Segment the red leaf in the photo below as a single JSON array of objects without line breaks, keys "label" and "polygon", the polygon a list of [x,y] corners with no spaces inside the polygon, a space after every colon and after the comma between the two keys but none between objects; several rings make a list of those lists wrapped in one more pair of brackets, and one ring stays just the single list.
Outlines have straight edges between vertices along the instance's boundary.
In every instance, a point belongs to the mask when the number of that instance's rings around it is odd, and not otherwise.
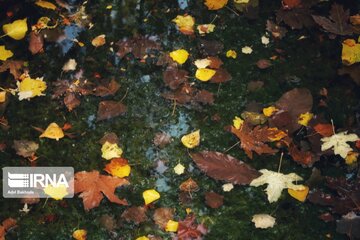
[{"label": "red leaf", "polygon": [[198,167],[207,175],[217,180],[224,180],[232,183],[241,185],[248,184],[254,179],[261,175],[254,169],[248,165],[243,162],[238,160],[231,156],[219,152],[203,151],[204,152],[194,153],[190,155]]},{"label": "red leaf", "polygon": [[313,127],[315,131],[324,137],[329,137],[333,135],[334,134],[332,125],[330,124],[319,124],[321,123],[318,124]]}]

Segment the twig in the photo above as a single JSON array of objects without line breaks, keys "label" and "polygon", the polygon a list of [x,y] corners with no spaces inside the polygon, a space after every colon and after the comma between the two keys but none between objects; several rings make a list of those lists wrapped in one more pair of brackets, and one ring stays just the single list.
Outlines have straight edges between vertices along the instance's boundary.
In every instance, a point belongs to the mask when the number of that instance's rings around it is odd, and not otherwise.
[{"label": "twig", "polygon": [[226,150],[224,151],[225,153],[229,151],[241,142],[239,141],[237,142]]},{"label": "twig", "polygon": [[281,152],[281,155],[278,168],[278,174],[280,172],[282,163],[283,156],[283,152]]},{"label": "twig", "polygon": [[129,88],[127,88],[125,94],[120,101],[121,103],[127,96]]},{"label": "twig", "polygon": [[174,116],[175,115],[176,107],[176,103],[177,103],[176,99],[174,99],[173,110],[172,111],[172,115],[170,116]]},{"label": "twig", "polygon": [[226,8],[238,16],[240,16],[236,11],[231,8],[227,6],[225,6]]}]

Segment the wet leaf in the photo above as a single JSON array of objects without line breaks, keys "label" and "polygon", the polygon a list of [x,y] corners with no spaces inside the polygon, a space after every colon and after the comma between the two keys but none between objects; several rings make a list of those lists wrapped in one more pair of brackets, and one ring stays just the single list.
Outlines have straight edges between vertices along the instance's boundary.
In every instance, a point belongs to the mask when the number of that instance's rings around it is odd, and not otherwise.
[{"label": "wet leaf", "polygon": [[23,61],[13,60],[8,60],[4,62],[3,63],[0,67],[0,72],[4,72],[8,70],[10,71],[10,74],[12,74],[16,80],[17,79],[20,77],[22,71],[21,71],[24,66],[24,62]]},{"label": "wet leaf", "polygon": [[71,111],[80,105],[81,101],[78,98],[75,93],[71,92],[67,92],[64,97],[63,101],[68,110]]},{"label": "wet leaf", "polygon": [[310,112],[312,108],[313,103],[313,99],[311,94],[309,90],[305,88],[294,88],[294,89],[287,92],[283,94],[281,98],[276,102],[275,106],[279,109],[287,111],[291,116],[293,119],[297,119],[299,115],[303,113]]},{"label": "wet leaf", "polygon": [[341,75],[349,75],[354,82],[359,86],[360,86],[360,63],[356,64],[354,64],[350,66],[345,66],[339,69],[338,70],[338,74]]},{"label": "wet leaf", "polygon": [[252,222],[254,223],[256,228],[266,229],[267,228],[271,228],[275,225],[276,221],[277,220],[273,217],[267,214],[254,214],[252,218]]},{"label": "wet leaf", "polygon": [[119,48],[117,54],[120,58],[122,58],[126,55],[130,53],[131,53],[135,56],[134,57],[138,59],[142,59],[151,51],[157,50],[161,50],[161,45],[157,42],[148,38],[141,36],[137,37],[135,37],[119,41],[117,44]]},{"label": "wet leaf", "polygon": [[329,137],[333,135],[334,133],[333,129],[332,124],[323,124],[319,123],[317,124],[313,127],[315,131],[321,135],[321,136],[325,137]]},{"label": "wet leaf", "polygon": [[266,29],[267,31],[271,32],[271,33],[274,38],[278,38],[281,39],[285,36],[287,32],[286,28],[282,27],[281,27],[277,25],[273,22],[269,20],[267,20]]},{"label": "wet leaf", "polygon": [[227,4],[228,0],[205,0],[204,4],[206,5],[209,10],[218,10],[222,8]]},{"label": "wet leaf", "polygon": [[64,133],[57,123],[53,122],[54,123],[50,123],[43,133],[38,137],[40,138],[44,138],[55,139],[57,141],[62,138],[64,137]]},{"label": "wet leaf", "polygon": [[289,147],[289,153],[293,159],[294,161],[307,167],[312,166],[312,165],[316,160],[312,153],[309,151],[303,151],[299,149],[298,148],[294,143],[291,143]]},{"label": "wet leaf", "polygon": [[225,69],[224,68],[221,68],[217,69],[215,74],[210,80],[211,83],[221,83],[226,82],[231,80],[232,78],[231,74]]},{"label": "wet leaf", "polygon": [[309,187],[305,186],[303,187],[306,187],[302,190],[298,190],[290,189],[289,187],[288,191],[289,195],[298,200],[301,202],[304,202],[305,201],[307,196],[309,192]]},{"label": "wet leaf", "polygon": [[108,84],[100,85],[95,88],[93,94],[96,96],[104,97],[106,96],[115,95],[120,88],[120,84],[114,79],[112,79]]},{"label": "wet leaf", "polygon": [[38,148],[39,148],[39,144],[35,143],[37,142],[26,140],[14,140],[13,148],[16,150],[16,154],[25,158],[33,156]]},{"label": "wet leaf", "polygon": [[224,196],[221,195],[214,192],[206,192],[205,195],[205,201],[206,205],[214,209],[221,207],[223,204],[223,202]]},{"label": "wet leaf", "polygon": [[105,166],[104,170],[110,174],[115,177],[123,178],[129,176],[130,174],[131,168],[129,165],[127,160],[123,158],[113,158],[110,163]]},{"label": "wet leaf", "polygon": [[157,208],[154,213],[153,218],[153,219],[158,226],[162,229],[165,229],[167,224],[169,220],[173,219],[174,212],[173,209],[169,208]]},{"label": "wet leaf", "polygon": [[6,218],[8,219],[3,220],[0,226],[0,239],[5,240],[5,236],[7,231],[8,231],[12,228],[16,226],[17,221],[15,219],[11,218]]},{"label": "wet leaf", "polygon": [[213,104],[215,99],[214,98],[214,94],[206,90],[199,90],[195,95],[193,98],[194,101],[204,104],[208,104],[211,105]]},{"label": "wet leaf", "polygon": [[124,211],[121,216],[123,218],[128,222],[132,222],[131,221],[138,225],[143,222],[147,221],[146,211],[147,211],[145,207],[139,206],[132,206]]},{"label": "wet leaf", "polygon": [[173,90],[177,89],[182,84],[187,81],[187,76],[189,75],[188,71],[180,69],[176,68],[178,67],[173,67],[169,66],[163,73],[163,79],[166,86]]},{"label": "wet leaf", "polygon": [[54,10],[56,10],[56,5],[55,5],[52,3],[47,1],[39,0],[35,2],[35,6],[36,5],[43,8]]},{"label": "wet leaf", "polygon": [[307,126],[310,120],[313,118],[314,114],[307,112],[306,113],[300,114],[298,118],[298,123],[303,126]]},{"label": "wet leaf", "polygon": [[312,27],[314,25],[314,21],[311,15],[313,13],[312,12],[309,8],[305,6],[301,6],[297,5],[297,3],[302,1],[296,0],[297,2],[294,2],[289,4],[288,6],[291,6],[289,10],[289,8],[283,8],[279,9],[276,13],[276,19],[277,23],[279,23],[283,22],[287,25],[291,27],[293,29],[301,29],[305,27],[308,28]]},{"label": "wet leaf", "polygon": [[359,239],[360,237],[360,216],[357,215],[353,212],[349,212],[349,213],[341,217],[343,218],[336,222],[336,230],[338,233],[345,234],[350,238],[348,239]]},{"label": "wet leaf", "polygon": [[242,53],[245,54],[251,54],[253,51],[251,47],[250,46],[246,46],[242,48]]},{"label": "wet leaf", "polygon": [[117,143],[110,143],[106,141],[102,146],[101,150],[102,154],[102,158],[107,159],[105,160],[110,160],[114,158],[121,158],[121,156],[123,152],[123,150],[119,147]]},{"label": "wet leaf", "polygon": [[3,61],[4,61],[13,56],[13,52],[9,50],[6,50],[5,46],[3,45],[1,46],[0,47],[0,60]]},{"label": "wet leaf", "polygon": [[127,111],[127,107],[123,104],[120,102],[113,101],[109,100],[110,101],[101,101],[99,104],[97,115],[97,121],[106,120],[119,116],[123,114]]},{"label": "wet leaf", "polygon": [[347,39],[343,41],[342,46],[342,53],[341,58],[344,65],[348,65],[348,66],[358,62],[360,62],[360,43],[356,43],[356,41],[352,39]]},{"label": "wet leaf", "polygon": [[74,231],[72,235],[72,237],[76,240],[86,240],[87,238],[87,231],[84,229],[78,229]]},{"label": "wet leaf", "polygon": [[173,51],[169,53],[169,55],[173,60],[174,61],[180,64],[181,64],[185,63],[188,58],[189,54],[185,49],[180,49]]},{"label": "wet leaf", "polygon": [[197,224],[196,222],[196,218],[194,214],[188,214],[184,220],[179,221],[179,223],[177,235],[178,239],[202,239],[202,236],[206,235],[208,231],[206,227],[202,224]]},{"label": "wet leaf", "polygon": [[203,25],[199,25],[198,24],[197,29],[200,35],[203,35],[213,32],[215,28],[215,25],[213,24],[201,24]]},{"label": "wet leaf", "polygon": [[270,67],[271,66],[272,66],[271,62],[269,60],[265,59],[260,59],[256,64],[259,69],[266,69]]},{"label": "wet leaf", "polygon": [[20,40],[24,38],[28,29],[27,22],[27,18],[25,18],[21,20],[15,20],[14,22],[7,24],[3,25],[3,30],[6,35],[16,40]]},{"label": "wet leaf", "polygon": [[44,189],[43,192],[52,198],[56,200],[61,200],[67,195],[68,195],[67,187],[65,185],[61,184],[61,185],[54,187],[56,186],[51,185],[47,185]]},{"label": "wet leaf", "polygon": [[39,78],[33,79],[28,75],[25,74],[24,78],[20,81],[17,82],[19,100],[29,99],[38,96],[43,96],[46,94],[42,93],[46,90],[47,86],[46,82],[43,81],[43,78]]},{"label": "wet leaf", "polygon": [[194,29],[195,19],[190,15],[179,15],[171,21],[177,25],[177,26],[180,32],[181,32],[186,35],[190,35],[194,34]]},{"label": "wet leaf", "polygon": [[157,132],[153,140],[154,145],[160,148],[163,148],[170,143],[171,143],[172,140],[170,135],[164,132],[159,132],[158,134]]},{"label": "wet leaf", "polygon": [[107,142],[111,143],[112,144],[116,144],[114,143],[118,144],[119,143],[119,139],[117,135],[115,133],[111,132],[106,132],[108,133],[105,133],[103,137],[99,140],[99,143],[102,145],[106,143]]},{"label": "wet leaf", "polygon": [[69,59],[64,65],[62,68],[63,71],[65,72],[72,71],[76,69],[77,63],[75,59]]},{"label": "wet leaf", "polygon": [[185,169],[185,167],[180,163],[178,163],[174,168],[174,170],[175,174],[180,175],[184,173]]},{"label": "wet leaf", "polygon": [[254,186],[257,187],[266,184],[268,185],[265,191],[268,197],[268,200],[270,203],[278,201],[280,197],[283,190],[289,188],[295,190],[303,190],[306,188],[302,185],[296,185],[291,182],[295,181],[299,181],[303,179],[302,178],[296,174],[294,173],[287,174],[285,175],[281,173],[272,171],[265,169],[263,169],[259,171],[263,174],[261,176],[251,181],[250,186]]},{"label": "wet leaf", "polygon": [[29,50],[33,55],[39,53],[43,52],[44,40],[44,39],[43,35],[35,33],[33,30],[29,35]]},{"label": "wet leaf", "polygon": [[331,8],[329,18],[328,18],[321,16],[317,16],[313,15],[313,18],[317,24],[318,24],[326,31],[335,34],[344,36],[345,35],[350,35],[353,33],[353,29],[351,25],[349,23],[349,10],[344,10],[343,6],[336,3],[334,3]]},{"label": "wet leaf", "polygon": [[199,190],[199,185],[191,178],[188,179],[180,184],[179,189],[184,192],[189,192],[187,193],[195,192]]},{"label": "wet leaf", "polygon": [[147,205],[159,199],[160,199],[160,194],[154,189],[147,189],[149,190],[145,190],[142,195],[143,195],[143,200],[144,198],[145,205]]},{"label": "wet leaf", "polygon": [[219,152],[203,151],[202,152],[190,154],[192,158],[198,167],[207,175],[217,180],[222,180],[241,185],[249,184],[251,181],[259,176],[259,173],[254,169],[248,165],[243,162],[238,160],[231,156]]},{"label": "wet leaf", "polygon": [[102,175],[97,171],[87,172],[83,171],[75,173],[75,180],[74,184],[75,188],[74,194],[80,193],[79,197],[83,199],[84,209],[87,211],[98,206],[103,198],[103,194],[107,197],[109,201],[122,205],[127,205],[127,201],[119,199],[114,193],[115,189],[118,187],[129,184],[129,182],[125,179],[114,177]]},{"label": "wet leaf", "polygon": [[349,152],[353,150],[347,142],[354,142],[360,139],[359,138],[356,134],[347,134],[347,132],[340,132],[329,137],[325,137],[320,140],[323,142],[321,149],[323,151],[330,149],[334,150],[334,154],[339,155],[343,158],[345,159],[348,153]]},{"label": "wet leaf", "polygon": [[226,53],[226,57],[236,59],[237,57],[237,52],[234,50],[228,50]]},{"label": "wet leaf", "polygon": [[178,228],[178,223],[177,221],[169,220],[166,225],[165,230],[167,232],[177,232]]},{"label": "wet leaf", "polygon": [[102,34],[94,38],[91,42],[91,43],[94,47],[98,47],[102,46],[106,43],[105,34]]},{"label": "wet leaf", "polygon": [[193,132],[186,135],[182,136],[181,141],[184,146],[191,149],[199,145],[200,143],[200,130],[197,130]]}]

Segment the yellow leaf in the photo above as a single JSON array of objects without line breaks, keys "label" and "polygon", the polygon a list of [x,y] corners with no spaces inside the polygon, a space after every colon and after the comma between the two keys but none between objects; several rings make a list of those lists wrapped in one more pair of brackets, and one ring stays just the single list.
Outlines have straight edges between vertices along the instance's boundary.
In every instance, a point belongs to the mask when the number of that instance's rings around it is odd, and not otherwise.
[{"label": "yellow leaf", "polygon": [[242,125],[244,122],[244,120],[239,117],[235,116],[235,118],[233,120],[233,125],[235,129],[239,130]]},{"label": "yellow leaf", "polygon": [[0,60],[4,61],[13,56],[13,52],[9,50],[6,50],[4,45],[1,45],[0,48]]},{"label": "yellow leaf", "polygon": [[131,172],[131,168],[128,164],[127,160],[123,158],[116,158],[112,160],[111,161],[110,163],[106,165],[104,170],[113,176],[120,177],[118,178],[123,178],[129,176],[130,172]]},{"label": "yellow leaf", "polygon": [[348,165],[350,165],[358,161],[357,160],[357,159],[359,155],[359,153],[351,151],[349,152],[348,153],[345,159],[345,163]]},{"label": "yellow leaf", "polygon": [[174,167],[174,172],[178,175],[180,175],[184,173],[185,167],[180,163],[178,164]]},{"label": "yellow leaf", "polygon": [[277,111],[279,110],[273,106],[269,106],[271,107],[263,108],[263,113],[266,117],[270,117],[271,116]]},{"label": "yellow leaf", "polygon": [[234,0],[235,3],[239,3],[244,4],[249,3],[250,0]]},{"label": "yellow leaf", "polygon": [[102,154],[102,158],[109,160],[115,158],[120,158],[123,152],[123,150],[115,143],[113,144],[106,141],[102,146],[101,150]]},{"label": "yellow leaf", "polygon": [[74,231],[72,235],[73,238],[77,240],[86,240],[87,238],[87,231],[83,229],[79,229],[75,231]]},{"label": "yellow leaf", "polygon": [[91,42],[93,46],[98,47],[104,45],[106,42],[105,38],[105,34],[102,34],[98,36],[93,39],[92,42]]},{"label": "yellow leaf", "polygon": [[1,91],[0,94],[0,103],[2,103],[6,101],[6,91]]},{"label": "yellow leaf", "polygon": [[53,4],[53,3],[46,1],[39,0],[35,2],[36,5],[43,8],[54,10],[56,9],[56,5]]},{"label": "yellow leaf", "polygon": [[226,53],[226,57],[236,59],[237,57],[237,52],[234,50],[228,50]]},{"label": "yellow leaf", "polygon": [[173,51],[169,54],[172,59],[178,63],[181,64],[185,63],[188,58],[189,54],[186,50],[182,49],[178,49],[178,50]]},{"label": "yellow leaf", "polygon": [[145,236],[141,236],[141,237],[136,238],[136,240],[151,240],[149,238]]},{"label": "yellow leaf", "polygon": [[112,10],[112,5],[108,5],[107,7],[106,5],[106,9],[110,10],[111,8]]},{"label": "yellow leaf", "polygon": [[195,76],[198,80],[203,81],[208,81],[215,75],[216,71],[216,70],[205,68],[199,68],[201,69],[197,69],[197,72],[196,70]]},{"label": "yellow leaf", "polygon": [[308,112],[306,113],[300,114],[300,116],[298,118],[298,122],[300,125],[307,126],[309,122],[313,117],[313,114]]},{"label": "yellow leaf", "polygon": [[356,43],[356,41],[352,39],[346,39],[342,44],[342,60],[343,64],[347,65],[351,65],[357,62],[360,62],[360,43]]},{"label": "yellow leaf", "polygon": [[166,225],[165,231],[170,232],[177,232],[179,223],[177,221],[169,220]]},{"label": "yellow leaf", "polygon": [[287,135],[288,134],[283,131],[278,130],[278,128],[270,128],[267,130],[272,131],[278,132],[272,137],[268,137],[269,140],[272,141],[278,141],[287,136]]},{"label": "yellow leaf", "polygon": [[24,38],[28,29],[27,22],[27,18],[21,20],[17,20],[11,23],[3,25],[3,30],[6,35],[16,40],[20,40]]},{"label": "yellow leaf", "polygon": [[26,75],[25,76],[22,80],[17,82],[18,90],[19,100],[28,99],[38,96],[44,96],[43,91],[45,91],[47,87],[46,82],[43,81],[43,78],[39,78],[33,79],[30,76]]},{"label": "yellow leaf", "polygon": [[195,147],[199,145],[200,143],[200,130],[198,130],[186,135],[184,135],[181,139],[181,141],[185,147],[190,148],[190,149]]},{"label": "yellow leaf", "polygon": [[38,137],[43,138],[55,139],[57,141],[62,138],[64,137],[64,133],[62,129],[62,128],[59,127],[57,123],[54,122],[50,124],[49,125],[43,133]]},{"label": "yellow leaf", "polygon": [[143,192],[143,198],[145,202],[146,206],[147,205],[159,199],[160,198],[160,194],[155,190],[154,189],[150,189]]},{"label": "yellow leaf", "polygon": [[209,10],[217,10],[222,8],[227,4],[228,0],[205,0],[204,4],[208,7]]},{"label": "yellow leaf", "polygon": [[298,200],[302,202],[304,202],[305,201],[309,191],[309,187],[305,186],[304,185],[304,189],[300,190],[296,190],[289,188],[288,187],[288,191],[289,195]]},{"label": "yellow leaf", "polygon": [[203,25],[199,25],[198,24],[197,29],[199,33],[200,34],[202,35],[210,33],[214,31],[215,27],[215,25],[213,24],[201,24]]},{"label": "yellow leaf", "polygon": [[190,15],[179,15],[171,21],[177,25],[179,31],[186,35],[192,35],[194,32],[195,19]]},{"label": "yellow leaf", "polygon": [[44,189],[44,193],[48,195],[54,199],[57,200],[61,200],[68,194],[67,187],[64,185],[62,184],[56,187],[55,187],[52,185],[47,185]]}]

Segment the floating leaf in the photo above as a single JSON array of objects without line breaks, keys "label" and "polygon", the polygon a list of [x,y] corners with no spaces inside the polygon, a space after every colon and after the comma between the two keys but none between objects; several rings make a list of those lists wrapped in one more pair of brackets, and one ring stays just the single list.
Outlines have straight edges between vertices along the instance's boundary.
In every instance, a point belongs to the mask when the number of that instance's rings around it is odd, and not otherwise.
[{"label": "floating leaf", "polygon": [[160,195],[156,190],[152,189],[148,189],[143,192],[143,198],[145,202],[145,205],[147,205],[159,199],[160,197]]},{"label": "floating leaf", "polygon": [[4,61],[13,56],[13,52],[9,50],[6,50],[5,46],[3,45],[1,45],[0,48],[0,60],[3,61]]},{"label": "floating leaf", "polygon": [[121,158],[123,151],[117,144],[118,143],[110,143],[106,141],[102,146],[101,150],[102,154],[102,158],[109,160],[115,158]]},{"label": "floating leaf", "polygon": [[47,1],[39,0],[35,2],[35,6],[36,5],[43,8],[54,10],[56,10],[56,5],[55,5],[52,3]]},{"label": "floating leaf", "polygon": [[190,176],[190,178],[180,184],[179,188],[181,191],[188,192],[188,193],[195,192],[199,190],[199,186]]},{"label": "floating leaf", "polygon": [[29,34],[29,50],[33,55],[39,53],[43,51],[44,42],[44,38],[42,34],[39,34],[33,31]]},{"label": "floating leaf", "polygon": [[309,187],[306,186],[305,185],[303,190],[296,190],[289,188],[288,191],[289,195],[298,200],[302,202],[304,202],[305,201],[307,196],[309,192]]},{"label": "floating leaf", "polygon": [[174,215],[174,210],[171,208],[161,207],[163,208],[157,208],[154,213],[153,215],[153,219],[156,224],[162,229],[165,229],[167,224],[169,220],[173,219]]},{"label": "floating leaf", "polygon": [[106,165],[104,170],[113,176],[117,177],[122,178],[129,176],[131,171],[131,167],[129,165],[127,160],[123,158],[113,158],[110,163]]},{"label": "floating leaf", "polygon": [[172,59],[178,63],[181,64],[185,63],[188,58],[189,54],[186,50],[182,49],[178,49],[178,50],[173,51],[169,54]]},{"label": "floating leaf", "polygon": [[216,71],[216,70],[211,69],[207,68],[200,68],[202,69],[197,69],[195,75],[195,76],[198,80],[206,82],[207,81],[208,81],[215,75]]},{"label": "floating leaf", "polygon": [[44,82],[42,78],[31,79],[29,75],[25,75],[25,76],[22,80],[17,82],[18,90],[19,100],[28,99],[38,96],[43,96],[46,94],[42,93],[46,90],[47,87],[46,82]]},{"label": "floating leaf", "polygon": [[99,104],[97,115],[97,121],[106,120],[119,116],[125,113],[127,110],[126,106],[120,102],[113,101],[109,100],[110,101],[101,101]]},{"label": "floating leaf", "polygon": [[254,214],[252,218],[252,222],[254,223],[256,228],[266,229],[267,228],[271,228],[275,225],[276,219],[273,217],[267,214]]},{"label": "floating leaf", "polygon": [[75,59],[69,59],[64,65],[62,68],[63,71],[66,72],[71,71],[76,69],[77,63]]},{"label": "floating leaf", "polygon": [[247,54],[251,54],[253,51],[251,47],[247,46],[246,46],[242,48],[242,53]]},{"label": "floating leaf", "polygon": [[200,130],[197,130],[193,132],[183,136],[181,139],[181,141],[185,147],[192,149],[200,144]]},{"label": "floating leaf", "polygon": [[343,158],[345,159],[348,153],[349,152],[353,150],[347,142],[354,142],[360,139],[359,138],[356,134],[347,134],[347,132],[340,132],[329,137],[325,137],[321,139],[323,143],[321,147],[321,151],[324,151],[330,149],[334,150],[334,154],[339,155]]},{"label": "floating leaf", "polygon": [[263,113],[266,117],[270,117],[271,116],[277,111],[279,110],[277,108],[273,106],[270,106],[266,108],[263,108]]},{"label": "floating leaf", "polygon": [[205,195],[205,204],[210,207],[214,209],[218,208],[222,206],[224,201],[224,196],[221,195],[214,192],[206,192]]},{"label": "floating leaf", "polygon": [[52,185],[48,185],[44,188],[43,192],[52,198],[56,200],[61,200],[67,195],[68,195],[67,187],[65,185],[61,184],[61,185],[55,187]]},{"label": "floating leaf", "polygon": [[199,25],[198,24],[197,29],[200,35],[203,35],[213,32],[215,28],[215,25],[213,24],[201,24],[203,25]]},{"label": "floating leaf", "polygon": [[127,201],[119,199],[114,193],[115,189],[118,187],[129,184],[129,183],[126,179],[102,175],[98,171],[94,171],[90,172],[83,171],[75,173],[75,180],[74,184],[75,188],[74,194],[80,193],[79,197],[83,198],[84,209],[87,211],[93,208],[98,206],[103,198],[103,194],[107,197],[109,201],[122,205],[127,205]]},{"label": "floating leaf", "polygon": [[217,180],[224,180],[236,184],[242,185],[249,184],[251,181],[259,176],[259,173],[254,169],[248,165],[243,162],[238,160],[231,156],[219,152],[203,151],[202,152],[190,154],[192,158],[198,167],[207,175]]},{"label": "floating leaf", "polygon": [[194,34],[194,30],[195,20],[191,15],[179,15],[171,21],[177,25],[177,26],[180,32],[181,32],[186,35],[190,35]]},{"label": "floating leaf", "polygon": [[0,72],[4,72],[9,69],[11,74],[13,75],[15,79],[17,79],[19,78],[21,74],[21,70],[24,66],[24,62],[23,61],[11,60],[6,60],[0,67]]},{"label": "floating leaf", "polygon": [[227,184],[223,184],[222,187],[223,191],[226,192],[230,192],[234,187],[235,186],[231,183],[225,183]]},{"label": "floating leaf", "polygon": [[352,39],[347,39],[343,41],[342,46],[342,55],[341,57],[343,64],[347,65],[351,65],[357,62],[360,62],[360,43],[356,43],[356,41]]},{"label": "floating leaf", "polygon": [[147,209],[146,207],[138,206],[132,206],[124,211],[121,216],[123,218],[128,222],[132,221],[136,224],[139,224],[146,221],[147,219],[146,213]]},{"label": "floating leaf", "polygon": [[334,134],[333,129],[333,128],[332,124],[324,124],[318,123],[320,124],[317,124],[313,127],[315,131],[321,135],[321,136],[325,137],[329,137]]},{"label": "floating leaf", "polygon": [[313,118],[314,114],[307,112],[305,113],[300,114],[298,118],[298,122],[300,125],[307,126],[310,120]]},{"label": "floating leaf", "polygon": [[209,10],[217,10],[222,8],[227,4],[228,0],[205,0],[204,4],[206,5]]},{"label": "floating leaf", "polygon": [[20,20],[15,20],[14,22],[7,24],[3,25],[3,30],[6,35],[16,40],[20,40],[24,38],[28,29],[27,22],[27,18]]},{"label": "floating leaf", "polygon": [[185,167],[180,163],[178,164],[174,167],[174,172],[178,175],[180,175],[184,173]]},{"label": "floating leaf", "polygon": [[23,157],[27,158],[28,157],[32,157],[35,153],[38,148],[39,148],[39,144],[33,141],[23,140],[14,140],[13,148],[16,150],[16,154]]},{"label": "floating leaf", "polygon": [[348,165],[352,165],[352,164],[356,163],[359,155],[359,153],[355,152],[349,152],[346,157],[345,159],[345,163]]},{"label": "floating leaf", "polygon": [[54,123],[50,123],[49,125],[43,133],[38,137],[43,138],[55,139],[57,141],[62,138],[64,137],[64,133],[57,123],[53,122]]},{"label": "floating leaf", "polygon": [[244,120],[239,117],[235,116],[235,118],[233,120],[233,125],[235,129],[239,130],[244,122]]}]

